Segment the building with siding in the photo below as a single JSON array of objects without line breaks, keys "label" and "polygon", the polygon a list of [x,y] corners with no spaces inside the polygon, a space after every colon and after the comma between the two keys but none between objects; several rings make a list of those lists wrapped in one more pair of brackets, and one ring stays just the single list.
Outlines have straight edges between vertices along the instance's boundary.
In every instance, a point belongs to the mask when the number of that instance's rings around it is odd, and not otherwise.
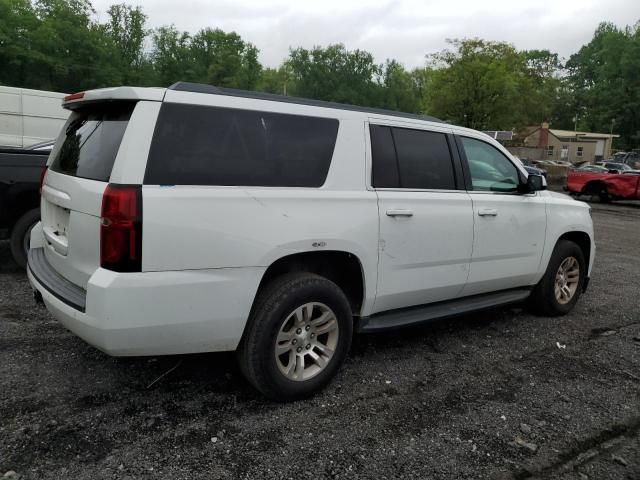
[{"label": "building with siding", "polygon": [[620,136],[613,134],[597,133],[551,129],[548,123],[535,127],[529,127],[519,134],[522,146],[529,149],[535,149],[539,151],[540,160],[564,160],[573,163],[585,161],[591,163],[611,157],[612,140]]}]

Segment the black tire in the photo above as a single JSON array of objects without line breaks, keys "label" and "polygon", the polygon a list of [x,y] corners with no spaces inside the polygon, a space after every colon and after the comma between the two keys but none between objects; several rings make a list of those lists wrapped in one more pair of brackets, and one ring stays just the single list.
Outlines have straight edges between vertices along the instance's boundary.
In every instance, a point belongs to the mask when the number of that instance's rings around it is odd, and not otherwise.
[{"label": "black tire", "polygon": [[14,225],[10,237],[10,247],[12,255],[16,263],[22,268],[26,268],[27,263],[28,245],[28,235],[30,234],[31,230],[40,219],[40,209],[36,208],[26,212]]},{"label": "black tire", "polygon": [[[530,307],[537,313],[548,316],[558,316],[567,314],[573,309],[579,298],[583,289],[587,266],[582,249],[574,242],[567,240],[560,240],[555,247],[544,275],[540,281],[535,287],[529,300]],[[562,303],[556,298],[555,289],[556,275],[562,263],[571,256],[577,260],[579,267],[578,283],[575,292],[568,303]]]},{"label": "black tire", "polygon": [[[277,277],[260,292],[255,302],[241,342],[237,352],[240,368],[244,375],[253,386],[268,398],[277,401],[291,401],[307,397],[321,390],[334,376],[344,361],[350,348],[353,334],[353,318],[349,303],[343,291],[334,283],[323,277],[308,273],[293,273]],[[338,331],[337,345],[332,356],[324,368],[314,376],[306,380],[297,381],[289,379],[278,367],[275,354],[276,337],[286,319],[299,307],[310,302],[320,302],[331,309],[337,321]]]},{"label": "black tire", "polygon": [[602,187],[598,194],[599,199],[601,203],[610,203],[611,199],[611,198],[606,187]]}]

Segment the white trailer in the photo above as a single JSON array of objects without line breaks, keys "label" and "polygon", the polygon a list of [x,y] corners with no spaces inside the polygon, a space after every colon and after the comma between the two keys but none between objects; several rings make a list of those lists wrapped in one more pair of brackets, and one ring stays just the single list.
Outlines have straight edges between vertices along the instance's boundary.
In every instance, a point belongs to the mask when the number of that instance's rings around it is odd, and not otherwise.
[{"label": "white trailer", "polygon": [[23,148],[38,143],[55,139],[63,126],[70,112],[62,108],[62,100],[65,95],[64,93],[0,86],[0,147],[16,147]]}]

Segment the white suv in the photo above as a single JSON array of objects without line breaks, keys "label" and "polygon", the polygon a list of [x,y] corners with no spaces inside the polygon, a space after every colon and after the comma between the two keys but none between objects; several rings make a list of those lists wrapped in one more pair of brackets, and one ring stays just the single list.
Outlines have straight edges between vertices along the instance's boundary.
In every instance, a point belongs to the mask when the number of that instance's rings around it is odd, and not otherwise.
[{"label": "white suv", "polygon": [[310,395],[328,382],[346,358],[354,331],[379,331],[532,298],[532,305],[548,315],[564,314],[572,309],[588,282],[595,252],[589,206],[546,190],[542,177],[530,176],[501,145],[482,133],[444,123],[432,118],[178,82],[167,90],[123,87],[82,92],[65,97],[64,106],[72,112],[51,153],[42,186],[41,221],[32,232],[28,274],[37,296],[63,325],[99,349],[114,356],[157,355],[236,350],[243,373],[253,385],[271,399],[288,400]]}]

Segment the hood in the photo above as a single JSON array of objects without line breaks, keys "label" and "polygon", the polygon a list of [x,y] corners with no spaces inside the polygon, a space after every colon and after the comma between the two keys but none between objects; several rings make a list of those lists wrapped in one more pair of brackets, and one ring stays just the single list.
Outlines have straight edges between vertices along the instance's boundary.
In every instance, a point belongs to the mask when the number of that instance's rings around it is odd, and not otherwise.
[{"label": "hood", "polygon": [[552,197],[560,199],[572,201],[576,201],[575,199],[570,196],[566,194],[549,190],[547,190],[547,193]]}]

